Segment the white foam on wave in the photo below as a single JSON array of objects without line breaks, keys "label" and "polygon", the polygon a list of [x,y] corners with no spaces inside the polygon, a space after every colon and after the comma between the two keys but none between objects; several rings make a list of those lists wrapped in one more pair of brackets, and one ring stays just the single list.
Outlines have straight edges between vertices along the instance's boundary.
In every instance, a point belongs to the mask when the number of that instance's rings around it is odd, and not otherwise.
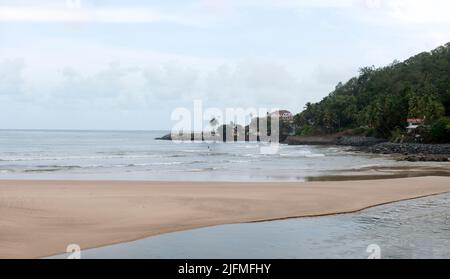
[{"label": "white foam on wave", "polygon": [[224,160],[225,163],[239,163],[237,164],[242,163],[249,163],[253,161],[249,160]]},{"label": "white foam on wave", "polygon": [[93,160],[114,159],[135,159],[158,158],[162,158],[162,155],[106,155],[108,156],[103,155],[99,156],[95,155],[83,156],[43,156],[37,156],[33,156],[21,157],[4,157],[0,158],[0,160],[5,162],[10,161],[14,162],[15,161],[50,161],[73,160]]},{"label": "white foam on wave", "polygon": [[310,155],[305,155],[306,158],[317,158],[326,157],[326,155],[324,154],[308,154]]},{"label": "white foam on wave", "polygon": [[190,169],[186,171],[190,172],[205,172],[210,171],[223,170],[227,168],[212,167],[208,167],[206,168]]},{"label": "white foam on wave", "polygon": [[308,150],[301,150],[297,151],[288,153],[281,153],[280,155],[281,157],[298,158],[313,158],[320,157],[324,157],[327,155],[320,153],[314,153]]},{"label": "white foam on wave", "polygon": [[148,163],[138,164],[133,164],[136,166],[165,166],[176,165],[180,165],[184,163],[182,162],[156,162],[152,163]]}]

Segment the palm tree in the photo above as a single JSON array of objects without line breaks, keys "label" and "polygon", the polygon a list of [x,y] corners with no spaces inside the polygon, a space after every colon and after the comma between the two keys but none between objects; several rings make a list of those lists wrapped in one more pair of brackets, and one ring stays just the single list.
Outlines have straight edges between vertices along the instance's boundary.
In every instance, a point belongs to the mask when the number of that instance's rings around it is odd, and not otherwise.
[{"label": "palm tree", "polygon": [[209,122],[210,127],[211,125],[212,130],[211,134],[214,135],[215,135],[216,128],[215,128],[219,123],[217,119],[215,118],[217,117],[213,117]]}]

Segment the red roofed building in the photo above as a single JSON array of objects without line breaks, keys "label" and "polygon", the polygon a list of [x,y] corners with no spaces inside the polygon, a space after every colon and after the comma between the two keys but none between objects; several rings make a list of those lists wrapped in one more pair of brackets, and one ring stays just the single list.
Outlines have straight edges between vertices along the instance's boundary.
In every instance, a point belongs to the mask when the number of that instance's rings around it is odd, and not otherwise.
[{"label": "red roofed building", "polygon": [[424,123],[425,119],[421,118],[409,118],[411,119],[407,119],[408,126],[407,127],[408,132],[411,132],[416,129],[421,125]]},{"label": "red roofed building", "polygon": [[275,117],[279,118],[284,121],[293,121],[294,118],[292,113],[290,111],[284,110],[280,110],[271,113],[271,117]]}]

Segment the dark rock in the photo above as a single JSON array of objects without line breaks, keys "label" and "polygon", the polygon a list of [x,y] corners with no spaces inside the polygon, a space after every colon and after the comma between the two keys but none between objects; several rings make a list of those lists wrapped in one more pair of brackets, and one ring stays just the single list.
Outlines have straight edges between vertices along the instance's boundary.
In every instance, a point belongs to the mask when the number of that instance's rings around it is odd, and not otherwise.
[{"label": "dark rock", "polygon": [[336,142],[337,138],[330,136],[289,136],[287,139],[287,143],[290,145],[332,145],[336,144]]},{"label": "dark rock", "polygon": [[380,143],[368,148],[369,152],[380,154],[402,154],[406,156],[411,155],[417,155],[421,154],[430,155],[450,155],[450,144],[427,144],[405,143],[391,143],[385,142],[387,143]]},{"label": "dark rock", "polygon": [[449,160],[450,155],[446,155],[424,154],[420,154],[418,155],[409,155],[401,157],[397,160],[401,161],[418,162],[448,162]]},{"label": "dark rock", "polygon": [[169,134],[171,133],[167,134],[161,137],[155,139],[158,140],[172,140],[171,134]]},{"label": "dark rock", "polygon": [[344,136],[339,138],[338,137],[336,144],[339,145],[347,146],[362,147],[367,147],[375,145],[386,141],[385,139],[381,139],[372,137],[350,136]]}]

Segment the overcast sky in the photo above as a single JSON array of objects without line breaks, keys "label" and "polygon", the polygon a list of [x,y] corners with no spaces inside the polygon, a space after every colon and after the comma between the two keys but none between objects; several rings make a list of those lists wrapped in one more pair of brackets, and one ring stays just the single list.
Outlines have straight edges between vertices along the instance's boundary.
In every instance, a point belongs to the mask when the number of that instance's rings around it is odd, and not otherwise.
[{"label": "overcast sky", "polygon": [[307,101],[318,101],[332,91],[339,81],[346,81],[357,73],[360,67],[373,65],[380,66],[390,63],[395,59],[402,60],[421,51],[429,50],[450,41],[450,1],[446,0],[284,0],[195,0],[191,1],[85,0],[0,0],[0,128],[73,129],[171,129],[170,114],[177,107],[192,108],[194,99],[202,99],[205,107],[254,107],[281,108],[299,112]]}]

